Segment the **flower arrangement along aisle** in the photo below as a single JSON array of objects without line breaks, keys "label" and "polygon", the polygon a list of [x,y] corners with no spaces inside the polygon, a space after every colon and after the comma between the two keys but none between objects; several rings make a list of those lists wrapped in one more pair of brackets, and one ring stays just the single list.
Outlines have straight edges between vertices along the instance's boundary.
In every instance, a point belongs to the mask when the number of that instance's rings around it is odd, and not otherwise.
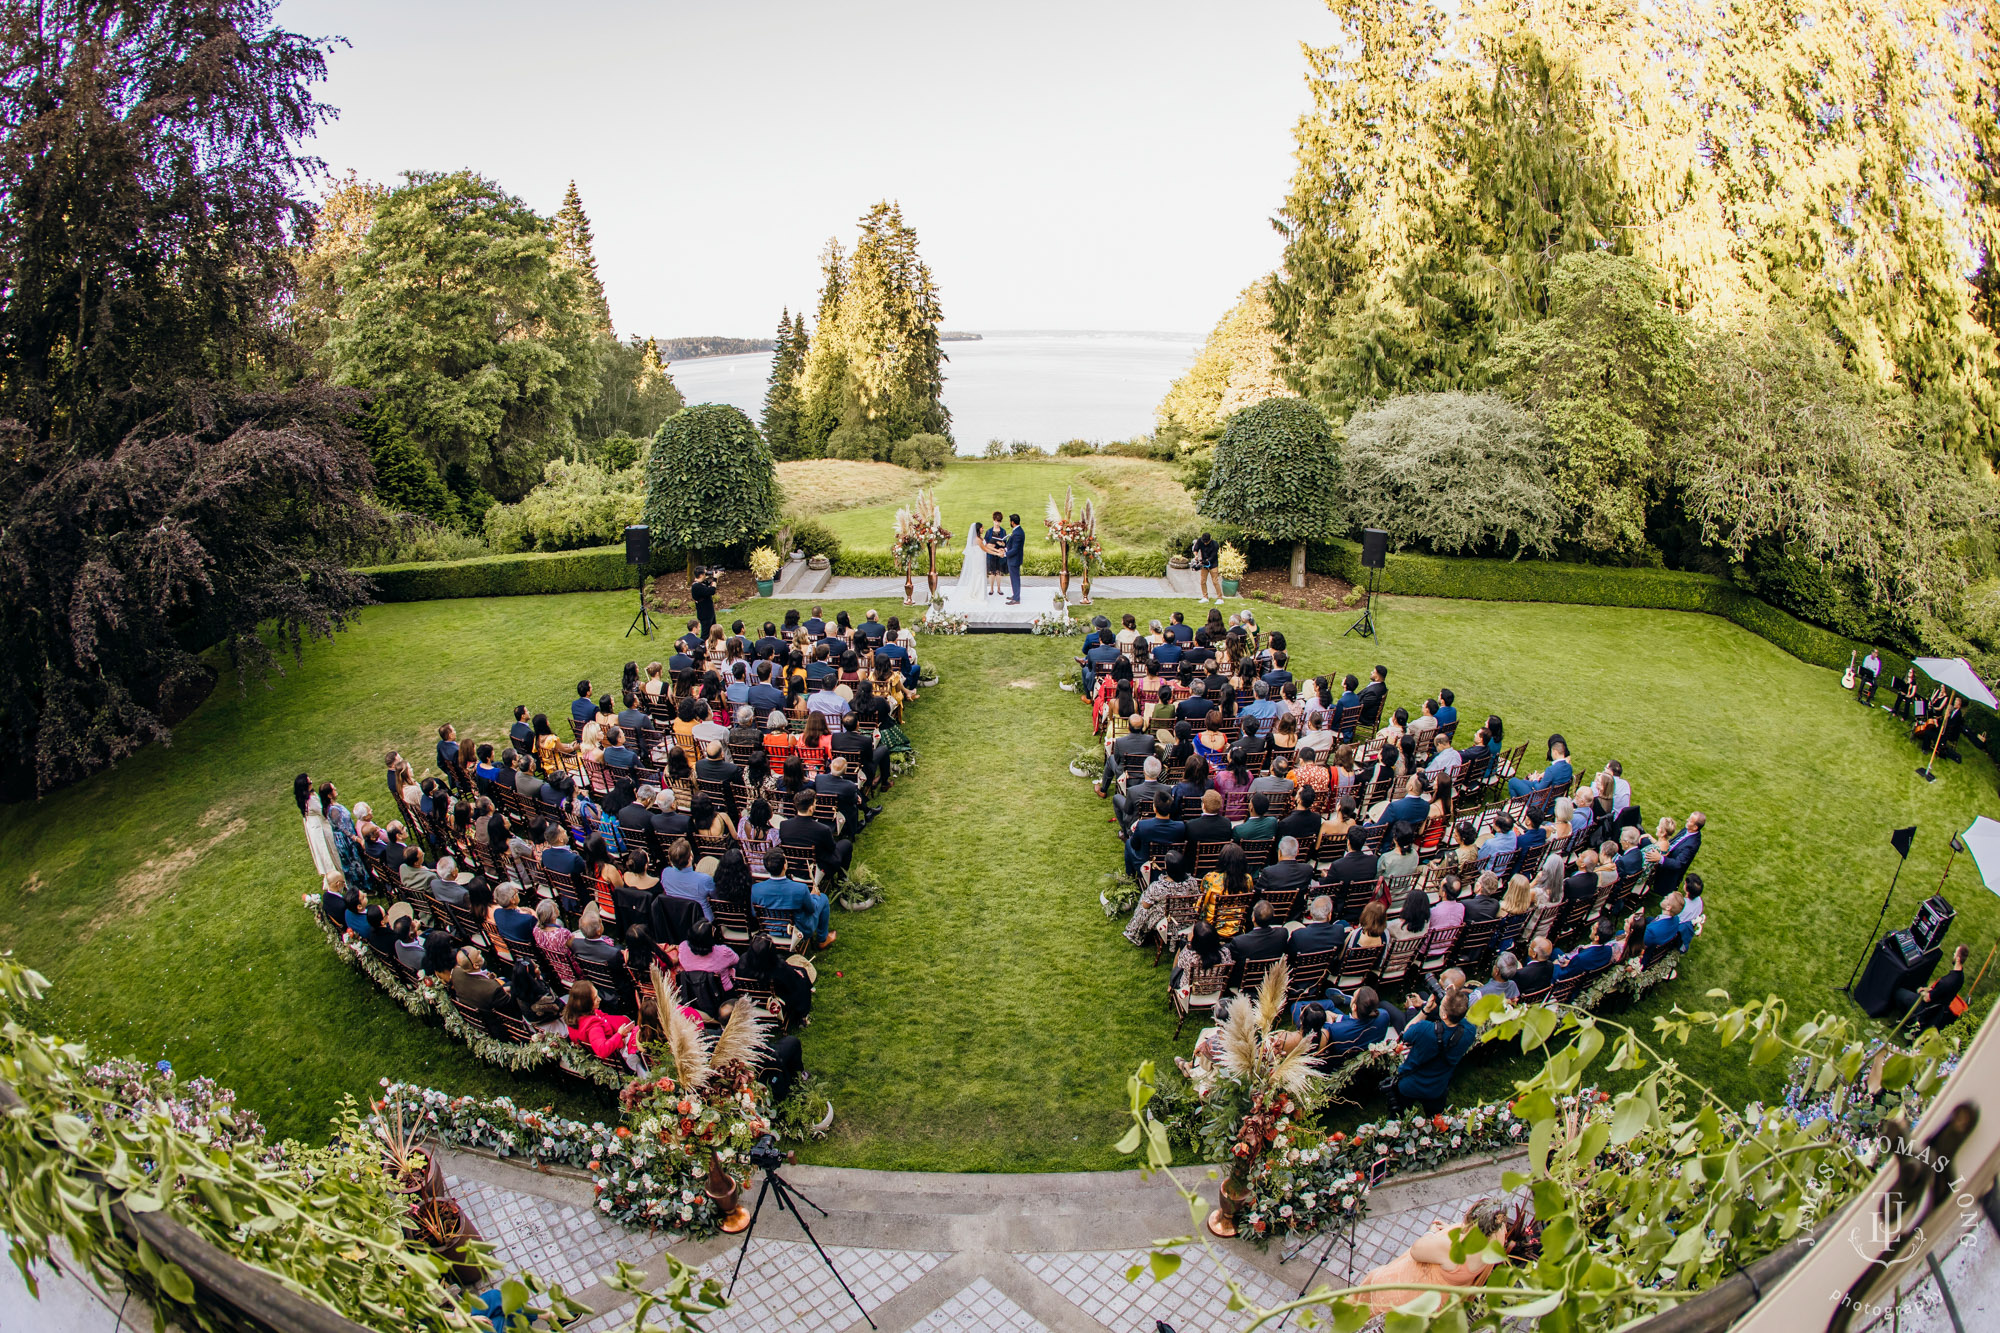
[{"label": "flower arrangement along aisle", "polygon": [[697,1024],[684,1014],[670,982],[656,972],[653,980],[667,1024],[667,1042],[648,1049],[656,1068],[671,1064],[671,1070],[631,1082],[620,1093],[622,1122],[615,1127],[566,1119],[545,1109],[522,1108],[508,1098],[459,1097],[409,1084],[384,1082],[382,1112],[398,1108],[441,1142],[523,1159],[537,1165],[573,1167],[593,1173],[599,1211],[626,1225],[675,1232],[698,1240],[714,1236],[735,1206],[751,1143],[772,1126],[768,1092],[754,1075],[769,1039],[763,1020],[752,1004],[737,1004],[711,1049]]},{"label": "flower arrangement along aisle", "polygon": [[1251,1182],[1267,1150],[1287,1151],[1302,1128],[1309,1137],[1317,1132],[1300,1125],[1323,1102],[1318,1071],[1301,1044],[1281,1055],[1271,1033],[1284,1012],[1289,970],[1282,958],[1267,974],[1255,998],[1237,996],[1212,1041],[1213,1067],[1206,1094],[1201,1098],[1198,1125],[1203,1148],[1212,1159],[1223,1159],[1228,1166],[1219,1186],[1219,1206],[1208,1216],[1207,1227],[1216,1236],[1231,1237],[1238,1233],[1238,1219],[1252,1203]]},{"label": "flower arrangement along aisle", "polygon": [[913,572],[919,552],[927,554],[928,603],[938,600],[937,545],[950,542],[952,534],[945,526],[933,490],[918,489],[908,508],[899,508],[895,513],[892,553],[896,566],[905,576],[905,605],[914,604]]},{"label": "flower arrangement along aisle", "polygon": [[1060,509],[1051,495],[1047,500],[1045,523],[1050,539],[1060,545],[1059,600],[1067,603],[1070,572],[1069,557],[1074,551],[1082,560],[1082,579],[1078,604],[1090,605],[1090,572],[1094,563],[1101,563],[1103,551],[1096,533],[1096,518],[1093,502],[1086,499],[1079,510],[1072,486],[1066,490],[1066,502]]}]

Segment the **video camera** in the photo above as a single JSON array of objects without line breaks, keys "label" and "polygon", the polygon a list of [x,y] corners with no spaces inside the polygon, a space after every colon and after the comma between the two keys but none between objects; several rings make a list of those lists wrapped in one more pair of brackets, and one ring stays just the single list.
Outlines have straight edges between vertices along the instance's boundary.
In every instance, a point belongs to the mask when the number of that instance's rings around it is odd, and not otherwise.
[{"label": "video camera", "polygon": [[756,1139],[747,1153],[752,1164],[767,1171],[773,1171],[795,1160],[795,1154],[778,1149],[776,1135],[767,1132]]}]

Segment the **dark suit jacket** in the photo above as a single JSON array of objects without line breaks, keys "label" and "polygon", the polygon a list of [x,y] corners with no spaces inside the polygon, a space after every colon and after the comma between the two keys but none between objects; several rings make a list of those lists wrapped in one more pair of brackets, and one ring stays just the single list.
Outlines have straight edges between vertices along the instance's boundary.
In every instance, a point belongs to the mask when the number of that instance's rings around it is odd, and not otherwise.
[{"label": "dark suit jacket", "polygon": [[1531,962],[1523,965],[1514,979],[1519,991],[1525,996],[1544,990],[1553,983],[1555,976],[1555,966],[1553,961]]},{"label": "dark suit jacket", "polygon": [[1292,957],[1341,947],[1348,931],[1346,926],[1339,922],[1309,923],[1292,932],[1287,943],[1287,952]]},{"label": "dark suit jacket", "polygon": [[1379,876],[1377,856],[1362,851],[1346,853],[1333,862],[1326,875],[1326,882],[1330,884],[1350,883],[1376,880]]},{"label": "dark suit jacket", "polygon": [[1462,899],[1465,911],[1464,920],[1465,924],[1498,919],[1500,900],[1495,897],[1476,895]]},{"label": "dark suit jacket", "polygon": [[468,1004],[480,1009],[511,1008],[512,1003],[501,983],[489,974],[477,974],[456,970],[452,972],[451,985],[454,994]]},{"label": "dark suit jacket", "polygon": [[[1257,927],[1231,938],[1224,947],[1238,963],[1247,963],[1252,959],[1282,959],[1286,943],[1291,937],[1281,925],[1268,925],[1268,927]],[[1239,967],[1229,974],[1232,981],[1243,970]]]},{"label": "dark suit jacket", "polygon": [[1673,841],[1654,870],[1650,888],[1652,892],[1662,896],[1679,888],[1691,863],[1699,849],[1701,833],[1681,834]]},{"label": "dark suit jacket", "polygon": [[1010,529],[1005,542],[1005,558],[1007,571],[1011,574],[1019,571],[1023,561],[1025,549],[1025,528],[1017,526]]},{"label": "dark suit jacket", "polygon": [[1361,715],[1363,720],[1369,721],[1378,720],[1387,692],[1386,683],[1372,680],[1361,688],[1357,696],[1361,704]]},{"label": "dark suit jacket", "polygon": [[844,820],[843,829],[848,834],[855,832],[858,815],[858,788],[852,780],[829,773],[821,773],[814,781],[814,789],[823,797],[831,797]]},{"label": "dark suit jacket", "polygon": [[1279,892],[1304,888],[1312,882],[1315,871],[1311,863],[1300,860],[1279,860],[1271,863],[1264,868],[1257,877],[1258,886],[1266,892]]},{"label": "dark suit jacket", "polygon": [[[728,759],[714,760],[703,758],[696,763],[694,771],[698,781],[710,781],[721,782],[727,787],[737,782],[741,778],[742,768]],[[730,794],[730,801],[734,800],[733,790]]]},{"label": "dark suit jacket", "polygon": [[1288,836],[1298,839],[1302,855],[1310,856],[1318,841],[1322,820],[1318,812],[1294,809],[1280,820],[1276,836],[1281,839]]},{"label": "dark suit jacket", "polygon": [[832,831],[815,818],[795,815],[780,822],[779,831],[781,844],[813,847],[816,863],[824,870],[833,871],[838,869],[838,858]]},{"label": "dark suit jacket", "polygon": [[1200,815],[1186,821],[1186,838],[1191,845],[1205,842],[1226,843],[1233,839],[1234,826],[1224,815]]},{"label": "dark suit jacket", "polygon": [[1143,779],[1128,785],[1126,794],[1128,801],[1128,810],[1135,812],[1148,811],[1156,797],[1170,793],[1171,789],[1166,783],[1155,781],[1148,781]]}]

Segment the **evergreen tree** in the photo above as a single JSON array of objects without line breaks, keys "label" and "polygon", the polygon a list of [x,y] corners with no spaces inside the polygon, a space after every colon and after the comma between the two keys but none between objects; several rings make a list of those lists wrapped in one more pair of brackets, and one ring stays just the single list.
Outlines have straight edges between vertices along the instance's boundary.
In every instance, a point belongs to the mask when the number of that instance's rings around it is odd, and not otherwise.
[{"label": "evergreen tree", "polygon": [[866,459],[886,459],[895,443],[914,434],[950,435],[950,415],[942,400],[944,356],[939,336],[942,314],[935,281],[918,253],[918,239],[894,203],[880,202],[859,220],[860,236],[850,256],[831,243],[822,264],[828,274],[801,388],[800,452]]},{"label": "evergreen tree", "polygon": [[374,470],[374,493],[377,503],[391,514],[413,514],[443,525],[459,517],[454,500],[422,446],[413,440],[380,404],[373,404],[360,415],[359,422]]},{"label": "evergreen tree", "polygon": [[837,238],[830,238],[821,254],[823,281],[815,316],[813,339],[802,355],[798,376],[799,416],[794,448],[797,457],[824,457],[828,438],[840,423],[839,395],[846,378],[846,360],[837,330],[847,275],[847,258]]},{"label": "evergreen tree", "polygon": [[648,337],[642,347],[638,373],[635,380],[636,402],[631,433],[643,437],[651,437],[662,423],[683,409],[684,398],[675,385],[655,338]]},{"label": "evergreen tree", "polygon": [[762,418],[763,430],[774,456],[781,460],[796,457],[798,422],[798,372],[800,368],[799,349],[794,340],[794,323],[788,308],[781,312]]},{"label": "evergreen tree", "polygon": [[556,262],[577,272],[582,283],[590,309],[596,318],[598,332],[604,337],[612,337],[612,323],[605,294],[595,263],[592,230],[573,179],[568,185],[562,204],[553,221],[552,232],[557,243]]}]

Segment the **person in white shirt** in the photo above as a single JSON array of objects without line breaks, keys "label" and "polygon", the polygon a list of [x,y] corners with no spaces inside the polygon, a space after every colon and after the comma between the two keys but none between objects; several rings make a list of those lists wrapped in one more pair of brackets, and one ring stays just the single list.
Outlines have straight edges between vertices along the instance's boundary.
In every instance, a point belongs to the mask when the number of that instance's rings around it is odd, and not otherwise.
[{"label": "person in white shirt", "polygon": [[1448,741],[1442,743],[1426,766],[1425,772],[1436,772],[1455,768],[1461,764],[1462,756]]},{"label": "person in white shirt", "polygon": [[1629,783],[1622,778],[1622,764],[1616,758],[1608,761],[1603,772],[1611,777],[1612,783],[1612,812],[1614,816],[1631,804],[1631,791]]}]

